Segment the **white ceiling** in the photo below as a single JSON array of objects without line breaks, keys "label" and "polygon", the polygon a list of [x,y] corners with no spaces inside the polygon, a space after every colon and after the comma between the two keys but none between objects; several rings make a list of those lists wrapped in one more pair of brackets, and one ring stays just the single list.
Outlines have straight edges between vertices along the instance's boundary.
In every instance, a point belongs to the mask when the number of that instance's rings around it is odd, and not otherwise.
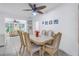
[{"label": "white ceiling", "polygon": [[[12,16],[23,17],[21,18],[25,17],[26,18],[32,16],[32,12],[30,11],[23,11],[23,9],[30,9],[30,8],[27,3],[0,3],[0,15],[3,14],[14,15]],[[45,5],[48,6],[44,9],[40,11],[43,11],[45,13],[50,12],[48,11],[52,10],[58,6],[62,4],[56,3],[40,3],[42,4],[38,3],[37,6]]]}]

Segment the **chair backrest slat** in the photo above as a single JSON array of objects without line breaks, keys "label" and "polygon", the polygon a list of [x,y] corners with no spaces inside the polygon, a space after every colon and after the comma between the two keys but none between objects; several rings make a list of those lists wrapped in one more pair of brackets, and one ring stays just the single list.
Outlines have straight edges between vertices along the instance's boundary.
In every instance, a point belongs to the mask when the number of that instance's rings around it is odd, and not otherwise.
[{"label": "chair backrest slat", "polygon": [[28,50],[31,51],[31,47],[32,47],[30,40],[29,34],[25,32],[24,31],[23,35],[25,39],[25,41],[27,45]]},{"label": "chair backrest slat", "polygon": [[17,31],[20,37],[21,44],[24,45],[23,38],[22,32],[21,31]]},{"label": "chair backrest slat", "polygon": [[62,34],[59,32],[58,31],[57,36],[56,34],[54,41],[53,39],[53,43],[52,46],[56,49],[60,48],[59,47],[60,42]]}]

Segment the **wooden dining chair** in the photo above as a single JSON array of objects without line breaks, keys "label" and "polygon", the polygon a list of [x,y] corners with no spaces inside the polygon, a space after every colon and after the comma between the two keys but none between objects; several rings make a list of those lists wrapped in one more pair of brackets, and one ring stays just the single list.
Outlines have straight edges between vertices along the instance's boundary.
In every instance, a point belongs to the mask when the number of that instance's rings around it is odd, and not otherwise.
[{"label": "wooden dining chair", "polygon": [[[54,37],[55,34],[52,30],[48,30],[47,32],[47,36],[51,37]],[[52,41],[51,40],[46,43],[50,45],[52,44]],[[52,39],[53,39],[54,38],[52,38]]]},{"label": "wooden dining chair", "polygon": [[55,55],[56,52],[58,52],[58,50],[61,38],[62,35],[59,31],[55,36],[53,41],[51,45],[45,45],[43,48],[44,52],[46,52],[50,55]]},{"label": "wooden dining chair", "polygon": [[29,34],[25,32],[23,34],[26,41],[25,41],[27,45],[27,49],[28,53],[32,56],[35,52],[39,51],[39,55],[41,55],[41,47],[37,45],[32,45],[31,41],[30,40]]},{"label": "wooden dining chair", "polygon": [[21,43],[19,52],[19,56],[21,53],[23,56],[25,48],[27,46],[23,37],[23,32],[21,31],[17,31],[20,37],[20,41]]}]

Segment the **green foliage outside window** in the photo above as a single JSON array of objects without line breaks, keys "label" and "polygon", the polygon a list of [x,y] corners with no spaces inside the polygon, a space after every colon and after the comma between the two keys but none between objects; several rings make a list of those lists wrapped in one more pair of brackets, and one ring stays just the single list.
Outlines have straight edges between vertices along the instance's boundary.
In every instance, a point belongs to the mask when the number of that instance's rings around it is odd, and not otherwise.
[{"label": "green foliage outside window", "polygon": [[[6,24],[6,32],[13,32],[14,30],[14,23],[13,22],[9,22],[7,23]],[[17,22],[15,25],[18,26],[21,31],[25,31],[25,24]]]}]

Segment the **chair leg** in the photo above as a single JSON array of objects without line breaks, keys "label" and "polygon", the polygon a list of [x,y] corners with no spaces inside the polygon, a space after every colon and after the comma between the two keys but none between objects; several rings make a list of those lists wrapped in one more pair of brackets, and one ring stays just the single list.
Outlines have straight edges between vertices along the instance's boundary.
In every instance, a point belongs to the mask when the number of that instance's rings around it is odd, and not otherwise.
[{"label": "chair leg", "polygon": [[32,53],[30,53],[31,55],[32,57]]},{"label": "chair leg", "polygon": [[25,47],[24,45],[23,48],[22,55],[24,55]]},{"label": "chair leg", "polygon": [[44,46],[42,46],[41,51],[42,57],[44,54]]},{"label": "chair leg", "polygon": [[22,44],[19,51],[19,54],[21,54]]},{"label": "chair leg", "polygon": [[32,52],[30,50],[29,52],[30,56],[32,56]]},{"label": "chair leg", "polygon": [[43,56],[44,55],[44,51],[41,51],[41,55]]},{"label": "chair leg", "polygon": [[25,47],[25,51],[27,54],[28,49],[27,51],[27,47]]},{"label": "chair leg", "polygon": [[58,55],[58,50],[57,52],[57,57]]},{"label": "chair leg", "polygon": [[39,54],[41,57],[41,50],[39,50]]}]

